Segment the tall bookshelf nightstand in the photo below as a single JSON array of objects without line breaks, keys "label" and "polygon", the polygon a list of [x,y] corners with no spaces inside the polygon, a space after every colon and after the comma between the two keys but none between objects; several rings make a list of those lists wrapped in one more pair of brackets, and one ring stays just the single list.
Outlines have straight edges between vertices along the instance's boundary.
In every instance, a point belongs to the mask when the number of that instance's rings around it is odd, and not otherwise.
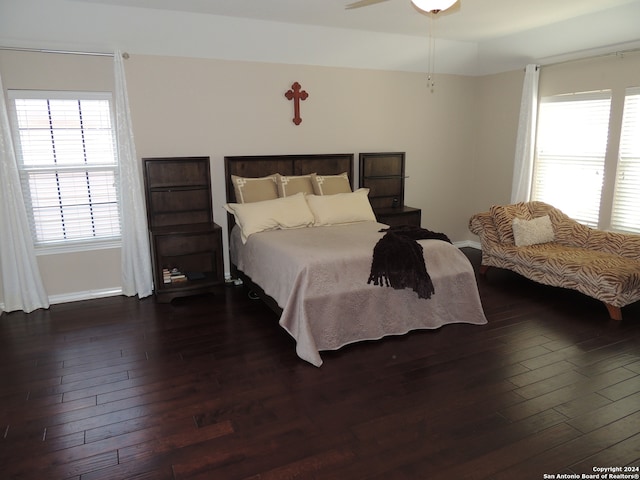
[{"label": "tall bookshelf nightstand", "polygon": [[370,188],[369,199],[378,221],[392,226],[405,225],[421,226],[421,209],[404,205],[405,156],[404,152],[378,153],[360,153],[360,187]]},{"label": "tall bookshelf nightstand", "polygon": [[173,298],[214,291],[216,287],[224,283],[221,227],[213,222],[209,162],[209,157],[173,157],[169,158],[144,158],[145,186],[156,299],[160,302],[170,302]]}]

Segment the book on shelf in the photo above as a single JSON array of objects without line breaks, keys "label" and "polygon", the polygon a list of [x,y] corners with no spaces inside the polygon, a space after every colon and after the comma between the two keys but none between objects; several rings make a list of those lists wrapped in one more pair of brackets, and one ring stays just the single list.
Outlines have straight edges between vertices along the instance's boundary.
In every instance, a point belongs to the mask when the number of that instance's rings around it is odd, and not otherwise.
[{"label": "book on shelf", "polygon": [[163,273],[163,283],[167,284],[175,282],[187,281],[187,275],[183,273],[177,268],[163,268],[162,275]]}]

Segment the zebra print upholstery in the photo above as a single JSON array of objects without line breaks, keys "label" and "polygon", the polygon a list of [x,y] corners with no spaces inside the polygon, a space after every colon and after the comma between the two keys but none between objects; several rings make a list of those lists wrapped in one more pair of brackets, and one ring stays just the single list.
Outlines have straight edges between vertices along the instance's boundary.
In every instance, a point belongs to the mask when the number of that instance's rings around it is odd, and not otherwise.
[{"label": "zebra print upholstery", "polygon": [[[469,230],[480,237],[482,252],[481,273],[485,273],[490,266],[508,269],[539,283],[576,290],[605,303],[611,319],[622,320],[621,307],[640,300],[640,235],[611,232],[590,228],[572,219],[558,209],[543,202],[522,202],[517,204],[492,206],[488,211],[473,215],[469,221]],[[554,242],[520,247],[515,246],[512,230],[513,218],[532,219],[549,214],[554,232]]]}]

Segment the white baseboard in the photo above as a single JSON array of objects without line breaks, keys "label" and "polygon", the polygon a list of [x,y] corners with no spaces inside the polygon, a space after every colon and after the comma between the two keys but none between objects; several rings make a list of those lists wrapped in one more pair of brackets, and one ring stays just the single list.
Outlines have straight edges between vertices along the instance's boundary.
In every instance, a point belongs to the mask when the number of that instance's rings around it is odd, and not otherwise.
[{"label": "white baseboard", "polygon": [[105,289],[76,292],[48,296],[50,304],[56,304],[102,298],[114,296],[123,295],[122,290],[119,286],[118,288]]},{"label": "white baseboard", "polygon": [[[48,298],[51,305],[78,301],[89,300],[121,295],[123,294],[121,288],[114,288],[110,289],[105,289],[76,292],[54,295],[49,296]],[[4,312],[5,306],[3,302],[0,302],[0,312]]]},{"label": "white baseboard", "polygon": [[465,241],[458,242],[454,242],[454,246],[459,247],[457,248],[469,247],[481,250],[481,246],[479,242],[469,240],[465,240]]}]

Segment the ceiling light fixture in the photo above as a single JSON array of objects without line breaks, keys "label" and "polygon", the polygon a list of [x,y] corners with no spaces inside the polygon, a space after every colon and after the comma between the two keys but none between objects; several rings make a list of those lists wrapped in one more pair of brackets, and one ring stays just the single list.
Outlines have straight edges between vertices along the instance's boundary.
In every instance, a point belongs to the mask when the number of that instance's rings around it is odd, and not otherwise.
[{"label": "ceiling light fixture", "polygon": [[436,14],[442,11],[446,10],[455,4],[458,0],[411,0],[414,5],[419,9],[425,12],[429,13]]},{"label": "ceiling light fixture", "polygon": [[458,0],[411,0],[415,7],[429,14],[430,18],[428,44],[428,70],[427,81],[430,91],[433,92],[435,85],[433,78],[435,67],[435,57],[436,51],[435,44],[434,25],[433,18],[439,13],[452,7]]}]

